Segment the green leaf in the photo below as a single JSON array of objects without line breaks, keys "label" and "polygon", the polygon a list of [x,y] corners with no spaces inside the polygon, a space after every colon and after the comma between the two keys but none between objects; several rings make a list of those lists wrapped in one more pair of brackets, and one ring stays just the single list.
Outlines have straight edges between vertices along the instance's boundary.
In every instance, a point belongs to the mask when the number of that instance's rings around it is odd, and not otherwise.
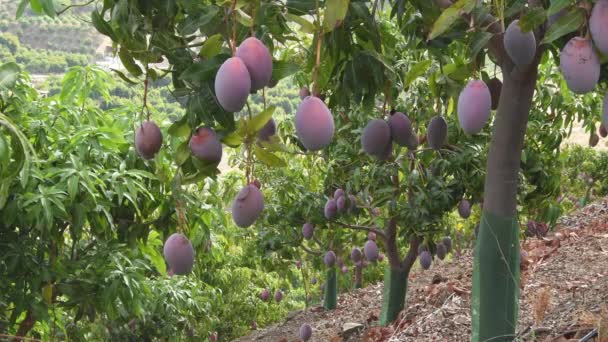
[{"label": "green leaf", "polygon": [[469,13],[475,6],[477,0],[460,0],[453,4],[448,8],[442,12],[438,19],[437,19],[433,25],[431,32],[429,33],[428,40],[432,40],[445,32],[450,28],[463,13]]},{"label": "green leaf", "polygon": [[256,145],[254,148],[254,153],[258,160],[262,161],[262,162],[268,166],[273,167],[283,167],[287,166],[287,164],[284,160],[272,153],[267,151],[260,147]]},{"label": "green leaf", "polygon": [[29,0],[20,0],[16,13],[15,18],[18,19],[22,16],[26,8],[29,3]]},{"label": "green leaf", "polygon": [[118,75],[121,79],[130,84],[135,85],[139,84],[139,82],[134,81],[127,77],[122,71],[115,69],[111,68],[111,72],[112,71]]},{"label": "green leaf", "polygon": [[296,73],[301,67],[297,64],[286,61],[280,60],[274,60],[273,63],[272,80],[277,82],[282,79],[292,75]]},{"label": "green leaf", "polygon": [[130,52],[122,47],[121,47],[118,54],[121,61],[123,65],[129,73],[136,77],[137,77],[143,74],[143,73],[140,67],[129,53]]},{"label": "green leaf", "polygon": [[223,43],[222,34],[215,34],[207,39],[201,48],[199,52],[199,56],[203,57],[208,58],[215,56],[221,52],[221,48]]},{"label": "green leaf", "polygon": [[348,11],[350,0],[326,0],[326,6],[323,27],[325,32],[330,32],[342,23]]},{"label": "green leaf", "polygon": [[56,15],[56,13],[53,0],[41,0],[43,9],[46,14],[51,17],[55,17]]},{"label": "green leaf", "polygon": [[470,44],[470,59],[473,60],[477,57],[478,53],[486,46],[489,41],[493,36],[493,34],[489,32],[483,31],[476,31],[473,35]]},{"label": "green leaf", "polygon": [[244,26],[249,27],[250,27],[253,25],[253,21],[251,17],[246,13],[239,9],[235,11],[237,12],[236,13],[237,21]]},{"label": "green leaf", "polygon": [[177,165],[182,165],[187,161],[191,154],[191,153],[188,140],[186,140],[178,146],[177,150],[176,150],[174,158]]},{"label": "green leaf", "polygon": [[171,136],[176,137],[187,137],[190,135],[191,131],[190,126],[187,119],[187,115],[183,117],[178,121],[174,123],[169,127],[168,132]]},{"label": "green leaf", "polygon": [[100,13],[96,10],[93,10],[91,16],[92,22],[94,27],[96,28],[98,32],[109,37],[114,41],[118,40],[112,29],[112,28],[109,23],[105,21]]},{"label": "green leaf", "polygon": [[310,33],[308,34],[314,33],[315,29],[314,24],[306,19],[300,16],[294,14],[288,13],[287,12],[286,17],[287,19],[296,23],[300,26],[300,30],[304,33]]},{"label": "green leaf", "polygon": [[518,23],[523,33],[524,32],[529,32],[535,29],[546,21],[546,14],[545,10],[541,7],[535,7],[528,10],[521,18]]},{"label": "green leaf", "polygon": [[237,147],[241,145],[243,141],[243,138],[235,131],[228,135],[224,137],[223,137],[221,141],[226,145],[232,147]]},{"label": "green leaf", "polygon": [[547,11],[547,16],[551,16],[557,13],[570,5],[572,1],[570,0],[551,0],[551,4],[548,10]]},{"label": "green leaf", "polygon": [[255,134],[269,121],[273,114],[277,106],[270,106],[265,110],[250,119],[244,121],[242,126],[240,130],[241,136],[246,136]]},{"label": "green leaf", "polygon": [[419,62],[410,69],[406,75],[404,84],[405,88],[409,87],[412,83],[414,81],[419,77],[426,73],[431,65],[432,61],[427,59],[420,62]]},{"label": "green leaf", "polygon": [[561,17],[549,27],[541,43],[542,44],[548,44],[565,35],[578,30],[585,22],[585,16],[583,10],[577,7],[572,9],[569,13]]},{"label": "green leaf", "polygon": [[20,70],[19,66],[15,62],[10,62],[4,64],[0,66],[0,89],[11,89],[14,87],[19,76]]}]

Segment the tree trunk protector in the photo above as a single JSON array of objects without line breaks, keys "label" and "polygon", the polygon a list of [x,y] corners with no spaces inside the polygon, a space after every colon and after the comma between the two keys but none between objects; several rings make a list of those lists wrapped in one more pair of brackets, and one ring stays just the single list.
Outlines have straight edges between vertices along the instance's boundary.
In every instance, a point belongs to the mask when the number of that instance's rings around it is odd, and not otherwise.
[{"label": "tree trunk protector", "polygon": [[336,308],[337,304],[337,276],[336,269],[333,267],[326,272],[327,278],[325,283],[324,296],[324,308],[327,310],[332,310]]},{"label": "tree trunk protector", "polygon": [[394,269],[387,265],[384,275],[384,282],[383,299],[380,319],[380,323],[382,326],[386,326],[395,320],[404,307],[408,281],[409,269]]}]

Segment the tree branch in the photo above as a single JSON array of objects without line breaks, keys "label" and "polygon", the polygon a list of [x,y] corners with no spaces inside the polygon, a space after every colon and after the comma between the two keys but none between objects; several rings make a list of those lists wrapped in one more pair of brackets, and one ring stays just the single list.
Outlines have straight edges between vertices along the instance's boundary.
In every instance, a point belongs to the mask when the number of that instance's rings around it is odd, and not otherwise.
[{"label": "tree branch", "polygon": [[403,268],[409,272],[417,257],[418,252],[418,248],[420,244],[421,240],[421,238],[417,236],[415,236],[410,239],[410,244],[408,252],[401,265]]},{"label": "tree branch", "polygon": [[379,236],[386,240],[387,236],[386,236],[385,232],[380,229],[373,227],[354,225],[353,225],[337,221],[334,223],[349,229],[366,231],[375,233]]},{"label": "tree branch", "polygon": [[302,245],[303,250],[310,254],[320,256],[318,255],[322,255],[322,252],[318,251],[315,251],[309,248],[302,244],[301,247]]}]

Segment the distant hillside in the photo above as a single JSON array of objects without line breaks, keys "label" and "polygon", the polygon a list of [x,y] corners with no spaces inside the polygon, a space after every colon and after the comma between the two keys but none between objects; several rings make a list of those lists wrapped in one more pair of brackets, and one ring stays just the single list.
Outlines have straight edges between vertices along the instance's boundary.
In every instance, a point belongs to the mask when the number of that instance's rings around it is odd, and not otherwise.
[{"label": "distant hillside", "polygon": [[0,33],[9,32],[17,36],[22,45],[35,49],[94,55],[98,47],[103,40],[103,36],[97,33],[90,23],[91,6],[72,8],[54,19],[44,15],[37,15],[29,9],[17,20],[15,16],[19,1],[11,0],[0,0]]}]

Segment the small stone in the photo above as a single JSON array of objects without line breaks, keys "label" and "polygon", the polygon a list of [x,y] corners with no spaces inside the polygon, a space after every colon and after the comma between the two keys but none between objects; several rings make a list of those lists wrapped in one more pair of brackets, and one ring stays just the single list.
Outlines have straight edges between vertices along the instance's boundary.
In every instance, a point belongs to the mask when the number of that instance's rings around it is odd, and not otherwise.
[{"label": "small stone", "polygon": [[365,325],[358,323],[346,323],[343,325],[342,332],[342,336],[343,338],[347,338],[347,337],[357,333],[363,329]]}]

